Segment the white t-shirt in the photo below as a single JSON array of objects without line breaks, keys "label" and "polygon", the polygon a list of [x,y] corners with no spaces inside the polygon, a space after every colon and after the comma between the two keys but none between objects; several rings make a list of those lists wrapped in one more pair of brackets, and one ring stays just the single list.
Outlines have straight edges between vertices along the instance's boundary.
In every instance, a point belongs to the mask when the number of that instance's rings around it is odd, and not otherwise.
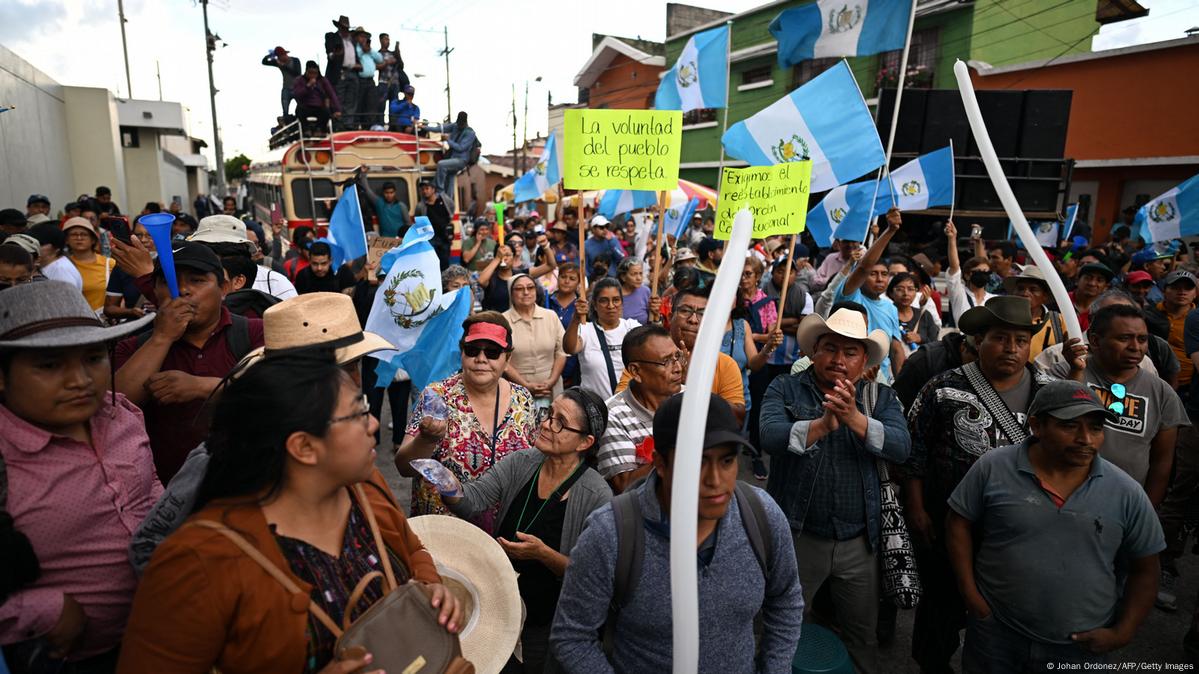
[{"label": "white t-shirt", "polygon": [[283,300],[297,296],[297,291],[292,283],[286,276],[260,265],[252,288]]},{"label": "white t-shirt", "polygon": [[42,273],[47,279],[65,282],[73,285],[78,289],[82,291],[83,281],[81,276],[74,264],[66,257],[61,257],[50,264],[41,268]]},{"label": "white t-shirt", "polygon": [[[597,333],[598,323],[589,322],[579,326],[578,331],[582,348],[578,355],[580,363],[582,388],[589,390],[606,399],[612,395],[614,387],[610,383],[606,360],[601,349]],[[615,381],[619,382],[624,370],[621,349],[624,338],[629,331],[641,325],[637,320],[622,318],[618,326],[610,330],[603,330],[615,374]]]}]

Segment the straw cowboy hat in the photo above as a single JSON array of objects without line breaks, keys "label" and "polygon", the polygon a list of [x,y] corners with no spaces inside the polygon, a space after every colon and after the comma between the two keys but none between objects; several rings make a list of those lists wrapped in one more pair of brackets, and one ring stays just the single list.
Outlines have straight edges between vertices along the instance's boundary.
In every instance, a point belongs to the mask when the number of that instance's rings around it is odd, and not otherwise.
[{"label": "straw cowboy hat", "polygon": [[797,340],[804,353],[810,357],[815,353],[815,346],[821,336],[828,334],[834,334],[853,339],[862,341],[867,351],[867,368],[880,364],[887,357],[890,341],[885,332],[879,329],[867,332],[867,325],[865,317],[857,311],[851,309],[843,308],[835,312],[826,320],[817,313],[810,314],[802,320],[797,331]]},{"label": "straw cowboy hat", "polygon": [[960,331],[967,335],[981,335],[991,327],[998,326],[1029,330],[1034,334],[1038,332],[1043,324],[1033,322],[1029,301],[1025,297],[1009,296],[999,296],[989,299],[983,306],[976,306],[963,313],[958,322]]},{"label": "straw cowboy hat", "polygon": [[247,354],[245,361],[256,360],[264,356],[293,350],[322,347],[335,349],[335,357],[338,363],[343,365],[371,353],[394,349],[393,345],[379,335],[361,330],[352,299],[343,293],[317,292],[294,297],[269,307],[263,314],[265,345]]},{"label": "straw cowboy hat", "polygon": [[500,672],[516,647],[523,625],[523,605],[519,593],[516,574],[503,550],[495,540],[473,524],[455,517],[443,515],[426,515],[409,519],[407,523],[433,558],[444,583],[462,603],[467,620],[459,635],[463,657],[473,663],[478,672]]},{"label": "straw cowboy hat", "polygon": [[149,314],[138,319],[107,328],[97,317],[77,288],[70,284],[58,281],[45,281],[14,286],[0,293],[0,349],[58,348],[98,344],[122,338],[140,331],[154,320],[154,314]]}]

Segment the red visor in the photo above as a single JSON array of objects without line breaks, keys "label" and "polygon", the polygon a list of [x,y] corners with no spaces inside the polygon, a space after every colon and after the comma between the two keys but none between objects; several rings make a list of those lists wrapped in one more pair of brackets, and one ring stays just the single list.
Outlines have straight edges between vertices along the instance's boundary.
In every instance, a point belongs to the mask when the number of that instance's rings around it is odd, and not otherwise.
[{"label": "red visor", "polygon": [[482,340],[491,341],[505,349],[509,347],[507,336],[507,331],[502,326],[492,323],[481,322],[472,324],[464,339],[464,343],[469,343]]}]

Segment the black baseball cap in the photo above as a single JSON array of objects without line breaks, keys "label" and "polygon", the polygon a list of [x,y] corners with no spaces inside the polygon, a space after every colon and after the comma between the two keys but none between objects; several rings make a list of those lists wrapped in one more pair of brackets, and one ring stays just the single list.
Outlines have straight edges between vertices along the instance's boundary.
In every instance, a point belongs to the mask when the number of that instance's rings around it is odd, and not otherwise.
[{"label": "black baseball cap", "polygon": [[18,210],[12,208],[0,210],[0,226],[23,227],[27,226],[27,220],[25,214]]},{"label": "black baseball cap", "polygon": [[[224,271],[219,257],[210,247],[202,243],[186,241],[176,241],[172,243],[171,250],[176,270],[185,268],[216,275],[218,279],[223,279]],[[156,262],[154,274],[161,275],[161,264]]]},{"label": "black baseball cap", "polygon": [[1098,412],[1104,414],[1107,419],[1113,422],[1118,422],[1118,416],[1113,412],[1105,408],[1088,385],[1072,380],[1055,380],[1041,387],[1029,406],[1028,415],[1038,417],[1046,414],[1062,420],[1070,420],[1088,414]]},{"label": "black baseball cap", "polygon": [[43,203],[49,207],[51,204],[50,200],[44,195],[38,194],[34,194],[29,196],[27,200],[27,207],[36,203]]},{"label": "black baseball cap", "polygon": [[1079,268],[1078,275],[1080,276],[1086,273],[1095,273],[1105,277],[1106,281],[1111,281],[1115,275],[1114,271],[1102,263],[1095,262],[1086,264]]},{"label": "black baseball cap", "polygon": [[[740,432],[741,426],[732,410],[731,406],[722,398],[709,392],[710,399],[701,451],[723,444],[733,444],[753,449],[753,447]],[[672,454],[676,446],[684,393],[678,393],[663,402],[656,411],[653,420],[653,435],[655,448]]]}]

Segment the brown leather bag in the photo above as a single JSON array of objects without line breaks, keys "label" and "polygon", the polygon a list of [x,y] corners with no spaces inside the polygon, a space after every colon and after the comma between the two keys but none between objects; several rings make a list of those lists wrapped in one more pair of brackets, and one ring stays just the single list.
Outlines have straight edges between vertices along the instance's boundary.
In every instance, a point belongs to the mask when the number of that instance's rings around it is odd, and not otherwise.
[{"label": "brown leather bag", "polygon": [[[459,638],[438,624],[438,610],[431,605],[431,590],[427,584],[415,580],[398,586],[372,509],[360,483],[354,487],[358,503],[367,517],[383,567],[383,573],[372,571],[361,578],[348,599],[347,608],[355,606],[370,583],[376,580],[383,580],[388,593],[350,624],[348,610],[340,628],[325,611],[309,598],[309,611],[337,637],[335,652],[339,660],[351,659],[369,653],[374,657],[369,668],[404,674],[475,674],[474,665],[462,657]],[[189,524],[212,529],[228,538],[292,594],[301,594],[302,590],[283,572],[241,536],[221,523],[210,520],[195,520]]]}]

